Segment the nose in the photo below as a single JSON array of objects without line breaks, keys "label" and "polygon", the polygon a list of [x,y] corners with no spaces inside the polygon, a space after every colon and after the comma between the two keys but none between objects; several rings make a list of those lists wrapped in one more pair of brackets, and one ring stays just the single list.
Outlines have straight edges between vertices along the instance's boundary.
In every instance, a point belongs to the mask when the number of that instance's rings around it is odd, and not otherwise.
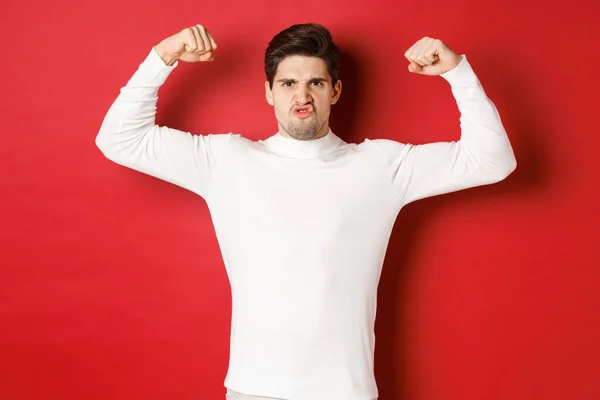
[{"label": "nose", "polygon": [[300,104],[305,104],[311,101],[312,101],[312,96],[309,88],[309,84],[305,83],[300,83],[299,85],[298,83],[296,90],[294,94],[294,101]]}]

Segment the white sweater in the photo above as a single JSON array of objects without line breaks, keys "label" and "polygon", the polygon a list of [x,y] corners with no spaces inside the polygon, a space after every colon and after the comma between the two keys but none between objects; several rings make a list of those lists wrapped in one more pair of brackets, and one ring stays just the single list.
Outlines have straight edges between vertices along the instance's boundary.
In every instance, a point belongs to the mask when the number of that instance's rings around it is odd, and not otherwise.
[{"label": "white sweater", "polygon": [[378,396],[374,373],[374,329],[378,282],[391,231],[399,210],[408,203],[422,198],[501,181],[515,169],[517,162],[495,106],[488,98],[465,56],[457,67],[441,76],[448,81],[460,111],[461,139],[455,142],[414,145],[383,139],[366,139],[360,144],[346,143],[330,130],[327,136],[313,141],[298,141],[275,134],[264,140],[252,141],[238,134],[194,135],[154,124],[158,89],[177,65],[166,66],[153,48],[117,98],[106,115],[96,140],[97,146],[112,161],[189,189],[205,199],[211,214],[232,291],[232,316],[229,369],[225,381],[225,387],[247,394],[295,400],[371,400]]}]

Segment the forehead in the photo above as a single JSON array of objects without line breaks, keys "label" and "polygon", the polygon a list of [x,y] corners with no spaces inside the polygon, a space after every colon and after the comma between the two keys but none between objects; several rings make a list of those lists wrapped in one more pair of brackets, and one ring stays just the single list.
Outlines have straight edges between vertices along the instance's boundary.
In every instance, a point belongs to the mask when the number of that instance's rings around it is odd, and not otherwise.
[{"label": "forehead", "polygon": [[318,57],[296,55],[286,57],[281,61],[280,61],[275,75],[275,79],[288,78],[296,78],[300,79],[320,76],[329,79],[331,78],[327,70],[327,65],[325,61]]}]

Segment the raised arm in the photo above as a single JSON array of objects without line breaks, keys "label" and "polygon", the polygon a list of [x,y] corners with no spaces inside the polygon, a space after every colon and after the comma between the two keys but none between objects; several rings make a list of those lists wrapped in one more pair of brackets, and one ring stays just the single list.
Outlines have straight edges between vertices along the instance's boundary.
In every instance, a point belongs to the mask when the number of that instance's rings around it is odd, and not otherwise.
[{"label": "raised arm", "polygon": [[193,62],[212,61],[216,44],[210,33],[200,25],[195,25],[167,38],[153,48],[115,100],[105,117],[96,139],[96,144],[105,156],[114,162],[178,185],[190,190],[206,198],[212,173],[217,164],[226,145],[232,134],[195,135],[155,124],[156,106],[159,88],[178,64],[178,60]]},{"label": "raised arm", "polygon": [[439,40],[425,37],[418,42],[404,55],[410,60],[409,70],[415,73],[441,76],[449,83],[460,112],[461,140],[450,142],[441,142],[418,145],[406,144],[391,140],[381,139],[372,141],[383,151],[387,163],[393,186],[404,204],[420,199],[473,187],[495,183],[504,179],[516,168],[516,160],[510,143],[501,121],[498,111],[486,94],[465,55],[457,55]]}]

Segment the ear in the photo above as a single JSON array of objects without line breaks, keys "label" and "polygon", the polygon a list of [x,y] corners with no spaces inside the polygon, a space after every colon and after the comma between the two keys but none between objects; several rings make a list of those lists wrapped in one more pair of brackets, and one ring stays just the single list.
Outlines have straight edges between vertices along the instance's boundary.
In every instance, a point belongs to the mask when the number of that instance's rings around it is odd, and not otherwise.
[{"label": "ear", "polygon": [[331,105],[336,104],[339,99],[341,95],[342,87],[342,82],[339,78],[333,88],[333,93],[331,101]]},{"label": "ear", "polygon": [[269,105],[273,106],[274,105],[273,101],[273,97],[271,88],[270,88],[268,80],[266,81],[265,82],[265,91],[266,99]]}]

